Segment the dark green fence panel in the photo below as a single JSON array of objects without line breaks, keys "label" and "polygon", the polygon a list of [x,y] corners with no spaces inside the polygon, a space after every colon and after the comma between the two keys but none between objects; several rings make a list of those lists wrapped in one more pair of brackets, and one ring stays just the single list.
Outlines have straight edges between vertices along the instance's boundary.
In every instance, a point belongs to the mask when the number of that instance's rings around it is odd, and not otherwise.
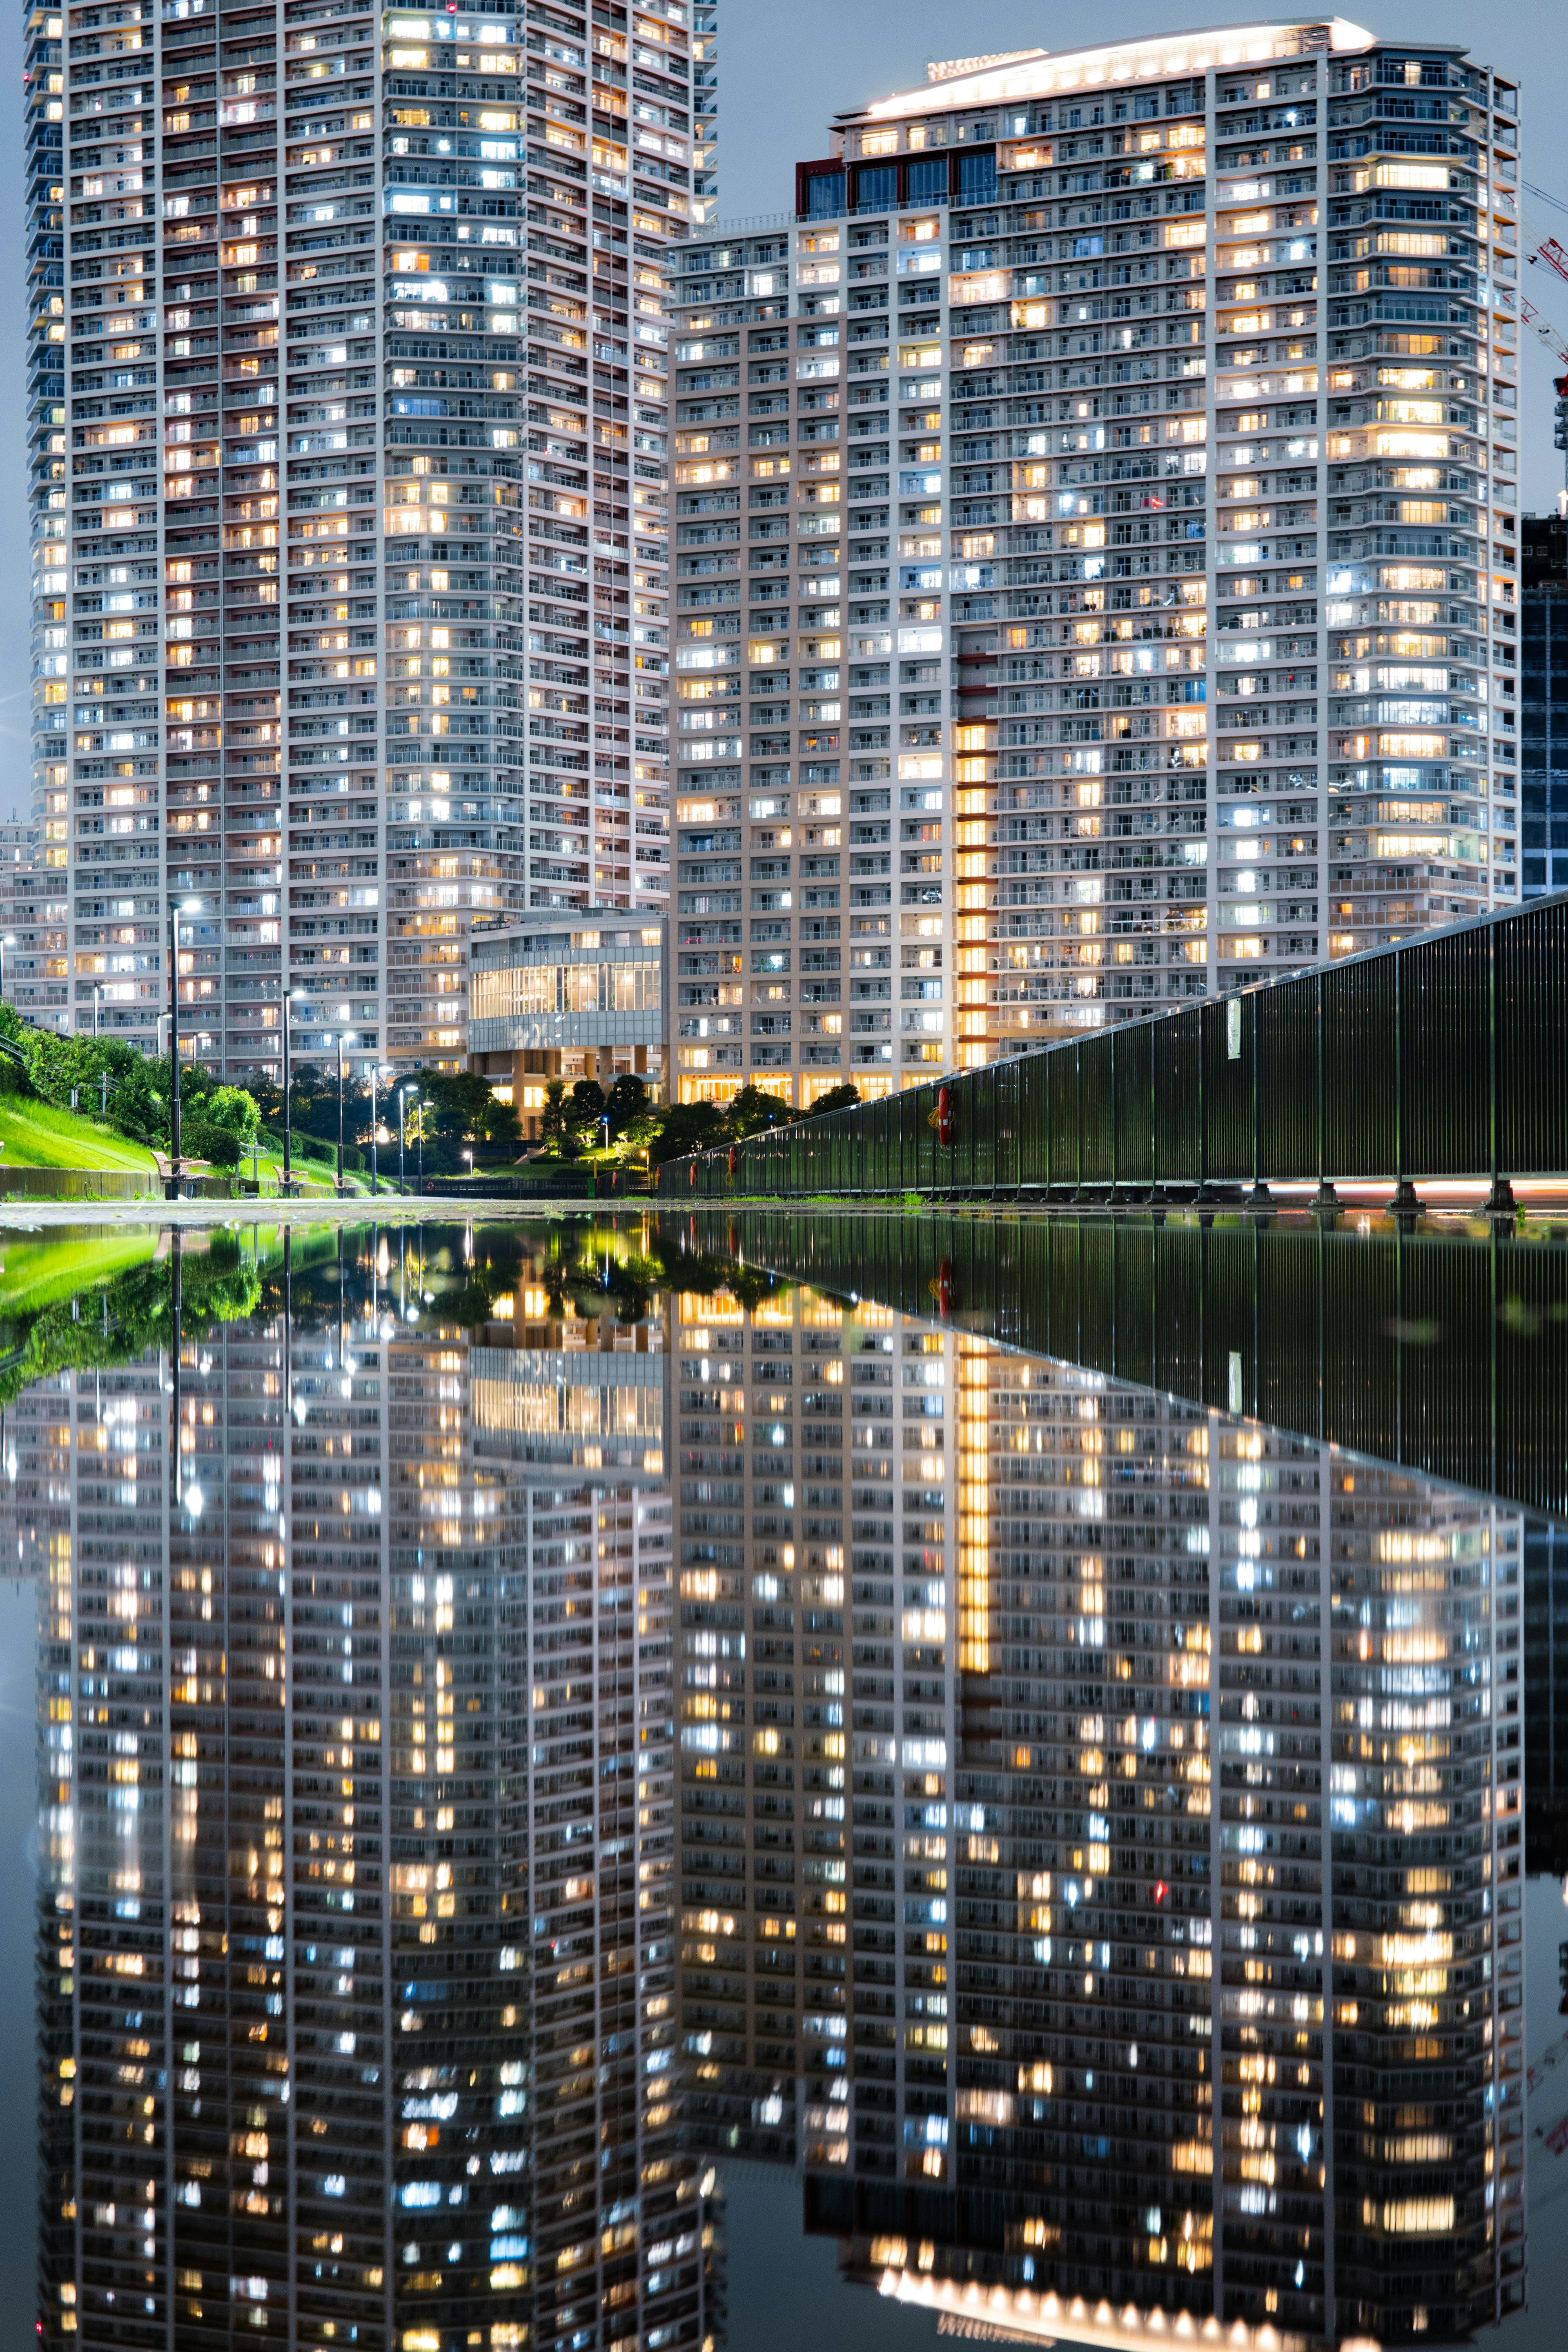
[{"label": "dark green fence panel", "polygon": [[1264,1343],[1258,1364],[1256,1412],[1284,1429],[1314,1430],[1321,1407],[1318,1342],[1319,1282],[1323,1240],[1321,1230],[1293,1228],[1271,1233],[1266,1251],[1254,1237],[1258,1328]]},{"label": "dark green fence panel", "polygon": [[1115,1222],[1107,1213],[1080,1220],[1078,1298],[1081,1335],[1093,1334],[1100,1343],[1098,1350],[1092,1340],[1089,1344],[1089,1360],[1098,1360],[1108,1369],[1113,1369],[1115,1286]]},{"label": "dark green fence panel", "polygon": [[936,1102],[936,1088],[928,1085],[919,1087],[914,1096],[917,1163],[917,1190],[929,1193],[935,1186],[938,1151],[932,1122]]},{"label": "dark green fence panel", "polygon": [[1247,992],[1202,1007],[1203,1106],[1206,1181],[1231,1184],[1252,1181],[1254,1149],[1251,1084],[1254,992]]},{"label": "dark green fence panel", "polygon": [[1326,971],[1322,976],[1323,1003],[1322,1042],[1325,1073],[1325,1158],[1331,1176],[1388,1175],[1395,1166],[1397,1055],[1394,1029],[1394,981],[1392,957],[1363,960]]},{"label": "dark green fence panel", "polygon": [[1049,1181],[1053,1190],[1076,1189],[1081,1180],[1081,1132],[1079,1117],[1080,1067],[1079,1048],[1077,1044],[1052,1051],[1046,1055],[1048,1100],[1048,1144]]},{"label": "dark green fence panel", "polygon": [[1016,1191],[1020,1183],[1019,1115],[1021,1097],[1022,1062],[1015,1057],[998,1065],[995,1071],[996,1106],[994,1184],[998,1190]]},{"label": "dark green fence panel", "polygon": [[1490,1040],[1489,990],[1492,927],[1476,927],[1414,945],[1399,958],[1401,1093],[1404,1124],[1402,1162],[1405,1171],[1426,1175],[1468,1173],[1490,1165]]},{"label": "dark green fence panel", "polygon": [[1489,1324],[1495,1350],[1495,1465],[1485,1485],[1506,1495],[1533,1497],[1543,1510],[1568,1515],[1568,1306],[1559,1255],[1532,1242],[1494,1244],[1499,1308]]},{"label": "dark green fence panel", "polygon": [[1395,1317],[1400,1339],[1398,1414],[1401,1449],[1410,1444],[1436,1474],[1475,1486],[1491,1483],[1490,1432],[1474,1412],[1475,1369],[1488,1360],[1492,1348],[1493,1270],[1489,1254],[1468,1242],[1426,1237],[1419,1249],[1405,1234],[1394,1238]]},{"label": "dark green fence panel", "polygon": [[1043,1191],[1049,1182],[1049,1099],[1050,1072],[1055,1056],[1043,1053],[1022,1057],[1013,1065],[1017,1076],[1018,1095],[1019,1184],[1025,1191]]},{"label": "dark green fence panel", "polygon": [[[1148,1386],[1154,1384],[1155,1342],[1155,1229],[1152,1222],[1142,1218],[1119,1219],[1112,1228],[1112,1247],[1117,1370],[1120,1377]],[[1104,1460],[1100,1468],[1108,1483],[1117,1475],[1113,1461]]]},{"label": "dark green fence panel", "polygon": [[1568,898],[1534,907],[1520,918],[1494,927],[1497,981],[1499,1153],[1501,1170],[1510,1175],[1559,1172],[1568,1170],[1568,1054],[1562,1042],[1568,1038]]},{"label": "dark green fence panel", "polygon": [[1097,1188],[1110,1185],[1114,1173],[1114,1050],[1110,1034],[1099,1033],[1081,1041],[1078,1048],[1083,1182]]},{"label": "dark green fence panel", "polygon": [[1081,1361],[1080,1268],[1082,1221],[1073,1217],[1051,1227],[1048,1272],[1049,1328],[1047,1352],[1070,1361]]},{"label": "dark green fence panel", "polygon": [[1114,1104],[1114,1153],[1115,1179],[1118,1188],[1149,1189],[1154,1181],[1154,1023],[1139,1023],[1110,1033],[1115,1068]]},{"label": "dark green fence panel", "polygon": [[1206,1234],[1195,1221],[1189,1223],[1168,1222],[1156,1229],[1154,1276],[1157,1342],[1154,1383],[1171,1393],[1192,1397],[1202,1393],[1204,1306],[1203,1294],[1203,1255]]},{"label": "dark green fence panel", "polygon": [[1201,1014],[1195,1005],[1153,1024],[1152,1032],[1154,1066],[1156,1178],[1161,1184],[1197,1185],[1202,1172],[1199,1142]]},{"label": "dark green fence panel", "polygon": [[997,1069],[993,1066],[974,1070],[968,1086],[970,1139],[968,1182],[970,1190],[989,1193],[994,1187],[996,1175],[997,1091]]},{"label": "dark green fence panel", "polygon": [[1376,1453],[1388,1450],[1395,1430],[1401,1344],[1397,1318],[1397,1285],[1394,1240],[1382,1235],[1364,1238],[1357,1252],[1331,1245],[1325,1250],[1321,1277],[1321,1328],[1322,1333],[1322,1433],[1350,1449]]},{"label": "dark green fence panel", "polygon": [[1312,1179],[1318,1174],[1318,1135],[1317,983],[1315,977],[1291,981],[1254,992],[1252,998],[1260,1091],[1259,1133],[1261,1173],[1266,1181]]},{"label": "dark green fence panel", "polygon": [[[1255,1304],[1256,1229],[1249,1222],[1239,1220],[1227,1225],[1217,1223],[1205,1234],[1205,1307],[1203,1391],[1205,1401],[1217,1411],[1252,1414],[1255,1411]],[[1216,1475],[1216,1465],[1210,1464],[1211,1477]]]}]

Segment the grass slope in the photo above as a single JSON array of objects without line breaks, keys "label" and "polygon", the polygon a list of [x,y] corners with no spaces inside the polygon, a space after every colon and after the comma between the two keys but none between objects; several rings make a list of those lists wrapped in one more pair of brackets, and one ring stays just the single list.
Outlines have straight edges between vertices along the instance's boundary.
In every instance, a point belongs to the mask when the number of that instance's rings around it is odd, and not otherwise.
[{"label": "grass slope", "polygon": [[9,1095],[0,1097],[0,1166],[111,1170],[152,1172],[154,1167],[153,1155],[143,1147],[88,1118],[33,1098]]}]

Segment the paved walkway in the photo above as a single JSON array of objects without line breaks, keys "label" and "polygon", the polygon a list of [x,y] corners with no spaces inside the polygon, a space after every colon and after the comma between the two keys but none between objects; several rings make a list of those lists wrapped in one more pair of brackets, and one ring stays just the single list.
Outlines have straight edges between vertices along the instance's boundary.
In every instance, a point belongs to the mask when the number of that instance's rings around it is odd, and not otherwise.
[{"label": "paved walkway", "polygon": [[268,1225],[310,1226],[326,1223],[461,1223],[480,1215],[488,1222],[521,1223],[543,1215],[602,1214],[607,1207],[618,1214],[638,1215],[659,1207],[656,1201],[596,1202],[578,1197],[521,1202],[513,1198],[415,1197],[383,1193],[373,1201],[369,1193],[286,1202],[271,1197],[262,1199],[153,1201],[56,1201],[21,1198],[0,1199],[0,1232],[76,1225],[98,1227],[151,1223],[191,1227]]}]

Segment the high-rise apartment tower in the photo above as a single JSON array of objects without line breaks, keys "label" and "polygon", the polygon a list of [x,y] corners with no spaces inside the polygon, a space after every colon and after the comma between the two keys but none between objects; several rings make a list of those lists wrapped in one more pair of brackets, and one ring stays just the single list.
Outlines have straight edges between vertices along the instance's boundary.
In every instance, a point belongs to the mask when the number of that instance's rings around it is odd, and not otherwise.
[{"label": "high-rise apartment tower", "polygon": [[294,992],[297,1054],[324,1055],[349,1032],[354,1060],[462,1064],[465,936],[476,912],[661,902],[666,887],[665,256],[693,212],[691,18],[684,1],[381,12],[325,0],[227,5],[199,0],[115,0],[29,19],[36,792],[46,851],[68,875],[68,913],[48,1017],[65,1030],[88,1027],[97,982],[108,1028],[152,1049],[169,990],[168,906],[195,900],[179,939],[183,1042],[229,1076],[281,1069],[281,996]]},{"label": "high-rise apartment tower", "polygon": [[752,1081],[802,1105],[847,1079],[870,1093],[1482,912],[1518,895],[1515,688],[1518,91],[1450,45],[1392,45],[1338,20],[1261,25],[932,66],[929,85],[837,116],[826,157],[799,164],[792,208],[769,224],[706,229],[678,257],[676,430],[678,868],[672,953],[679,1095],[721,1100]]}]

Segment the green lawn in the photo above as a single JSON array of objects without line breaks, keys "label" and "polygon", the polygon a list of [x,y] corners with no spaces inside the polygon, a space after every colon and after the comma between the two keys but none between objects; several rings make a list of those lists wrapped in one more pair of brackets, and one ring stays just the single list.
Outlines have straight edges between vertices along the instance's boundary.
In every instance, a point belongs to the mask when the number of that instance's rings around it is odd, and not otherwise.
[{"label": "green lawn", "polygon": [[84,1117],[30,1097],[10,1095],[0,1097],[0,1166],[129,1171],[153,1173],[155,1165],[152,1153],[143,1147]]}]

